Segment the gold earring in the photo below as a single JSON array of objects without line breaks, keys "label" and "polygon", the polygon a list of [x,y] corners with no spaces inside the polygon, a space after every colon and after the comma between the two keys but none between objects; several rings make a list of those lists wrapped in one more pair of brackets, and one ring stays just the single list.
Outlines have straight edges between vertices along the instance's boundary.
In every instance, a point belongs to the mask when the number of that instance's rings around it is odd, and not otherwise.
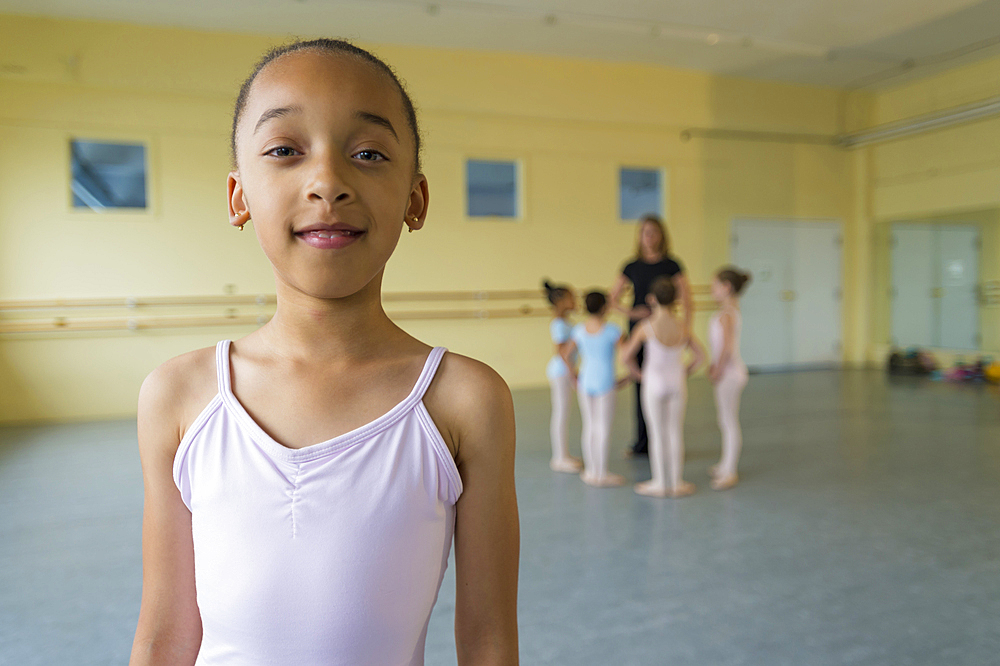
[{"label": "gold earring", "polygon": [[251,222],[251,219],[248,217],[246,221],[238,226],[239,230],[242,231],[244,230],[244,225],[249,222]]}]

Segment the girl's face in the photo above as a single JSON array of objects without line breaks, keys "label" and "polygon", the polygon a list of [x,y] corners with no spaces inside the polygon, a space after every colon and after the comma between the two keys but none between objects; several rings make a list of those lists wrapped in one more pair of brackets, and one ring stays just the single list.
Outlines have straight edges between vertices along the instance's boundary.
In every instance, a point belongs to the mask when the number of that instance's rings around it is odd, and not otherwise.
[{"label": "girl's face", "polygon": [[716,302],[722,302],[732,294],[731,287],[728,282],[723,282],[717,276],[713,281],[711,287],[711,291],[713,298]]},{"label": "girl's face", "polygon": [[648,254],[653,254],[659,252],[662,240],[661,232],[656,224],[648,222],[644,222],[640,230],[640,244],[644,252]]},{"label": "girl's face", "polygon": [[559,302],[559,309],[563,312],[574,312],[577,308],[576,299],[574,293],[570,291],[565,294]]},{"label": "girl's face", "polygon": [[253,227],[280,283],[310,296],[329,299],[355,294],[381,274],[395,247],[404,222],[416,230],[422,226],[428,201],[426,178],[414,173],[415,147],[400,94],[389,79],[371,65],[352,57],[305,51],[284,55],[261,70],[254,83],[237,130],[238,171],[229,173],[230,219],[235,225],[251,216]]}]

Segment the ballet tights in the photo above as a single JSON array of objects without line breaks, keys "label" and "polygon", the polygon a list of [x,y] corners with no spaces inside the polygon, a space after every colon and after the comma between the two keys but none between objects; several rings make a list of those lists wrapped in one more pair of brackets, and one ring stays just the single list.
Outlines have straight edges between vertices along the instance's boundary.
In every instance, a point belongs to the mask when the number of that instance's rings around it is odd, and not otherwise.
[{"label": "ballet tights", "polygon": [[585,474],[593,479],[602,480],[608,475],[608,450],[615,405],[615,390],[593,396],[579,390],[578,394],[582,420],[582,439],[581,444]]},{"label": "ballet tights", "polygon": [[550,429],[552,452],[552,460],[557,461],[564,461],[570,458],[567,443],[567,424],[569,416],[569,407],[573,390],[572,380],[567,372],[561,376],[550,378],[552,414],[551,418]]},{"label": "ballet tights", "polygon": [[740,400],[742,392],[747,382],[747,377],[745,373],[728,369],[717,383],[714,388],[718,422],[722,435],[722,454],[718,469],[718,478],[728,478],[736,475],[742,444],[742,437],[739,419]]},{"label": "ballet tights", "polygon": [[664,394],[658,394],[648,388],[651,382],[643,382],[641,394],[642,407],[650,437],[648,448],[653,487],[675,490],[679,488],[683,477],[684,455],[683,430],[687,396],[685,388]]}]

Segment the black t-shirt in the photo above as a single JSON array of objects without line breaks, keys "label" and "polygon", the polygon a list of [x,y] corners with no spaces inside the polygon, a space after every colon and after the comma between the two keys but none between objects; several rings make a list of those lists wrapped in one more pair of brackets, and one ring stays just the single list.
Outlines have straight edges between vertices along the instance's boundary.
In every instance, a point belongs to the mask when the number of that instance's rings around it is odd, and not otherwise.
[{"label": "black t-shirt", "polygon": [[648,263],[638,259],[628,264],[622,269],[622,273],[630,280],[633,286],[634,296],[633,308],[639,305],[645,305],[645,300],[650,288],[651,284],[657,277],[664,276],[671,278],[678,274],[683,273],[683,269],[677,261],[668,256],[655,263]]}]

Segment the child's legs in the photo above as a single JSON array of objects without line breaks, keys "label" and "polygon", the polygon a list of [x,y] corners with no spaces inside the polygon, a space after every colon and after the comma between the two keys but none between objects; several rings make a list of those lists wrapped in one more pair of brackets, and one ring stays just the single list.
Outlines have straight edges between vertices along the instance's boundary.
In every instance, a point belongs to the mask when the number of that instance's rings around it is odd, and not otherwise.
[{"label": "child's legs", "polygon": [[664,432],[664,424],[666,413],[664,399],[649,389],[650,383],[646,381],[641,392],[642,406],[648,434],[648,449],[652,484],[659,487],[665,487],[667,483]]},{"label": "child's legs", "polygon": [[737,372],[727,372],[715,386],[718,422],[722,435],[722,454],[719,466],[719,477],[722,478],[736,475],[738,463],[742,445],[742,438],[739,417],[740,400],[742,391],[746,383],[745,376]]},{"label": "child's legs", "polygon": [[682,388],[668,397],[666,403],[666,446],[667,470],[670,487],[676,489],[683,481],[683,471],[685,452],[683,437],[683,432],[687,398],[686,390]]},{"label": "child's legs", "polygon": [[587,395],[584,391],[578,390],[578,400],[580,408],[582,425],[581,444],[581,451],[584,463],[584,469],[587,474],[593,474],[594,459],[593,459],[591,443],[593,428],[592,422],[593,418],[592,397]]},{"label": "child's legs", "polygon": [[593,418],[591,436],[592,455],[594,463],[592,475],[602,480],[607,474],[609,440],[614,413],[616,393],[612,390],[604,394],[596,396],[591,396]]},{"label": "child's legs", "polygon": [[567,442],[567,425],[572,387],[567,375],[550,379],[552,411],[550,429],[552,452],[552,458],[556,460],[563,460],[569,457]]}]

